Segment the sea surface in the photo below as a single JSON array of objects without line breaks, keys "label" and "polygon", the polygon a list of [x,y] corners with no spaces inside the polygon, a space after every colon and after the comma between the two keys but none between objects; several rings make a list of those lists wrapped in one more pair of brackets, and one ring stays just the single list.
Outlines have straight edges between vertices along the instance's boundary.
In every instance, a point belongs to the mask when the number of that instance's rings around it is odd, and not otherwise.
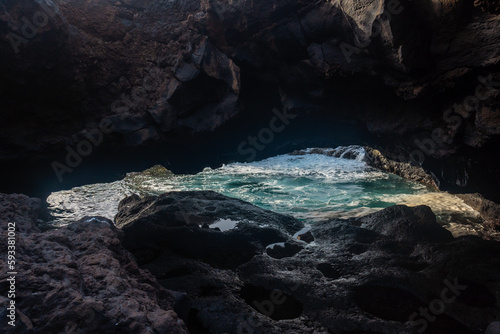
[{"label": "sea surface", "polygon": [[[113,220],[116,213],[119,201],[128,195],[135,193],[141,195],[156,195],[170,191],[197,190],[212,190],[231,197],[242,199],[262,208],[293,216],[307,223],[313,223],[327,219],[357,217],[372,213],[394,204],[402,204],[413,206],[424,204],[430,206],[437,216],[440,223],[457,235],[481,233],[479,214],[460,199],[448,193],[432,191],[425,186],[370,167],[364,161],[364,151],[362,147],[353,146],[326,150],[330,155],[313,153],[317,149],[306,149],[303,155],[289,154],[281,155],[250,163],[232,163],[216,169],[206,168],[202,172],[191,175],[175,175],[162,166],[155,166],[143,172],[129,173],[124,179],[110,183],[91,184],[53,193],[48,197],[49,211],[54,218],[53,224],[58,226],[68,224],[86,216],[103,216]],[[341,154],[330,154],[340,149]]]}]

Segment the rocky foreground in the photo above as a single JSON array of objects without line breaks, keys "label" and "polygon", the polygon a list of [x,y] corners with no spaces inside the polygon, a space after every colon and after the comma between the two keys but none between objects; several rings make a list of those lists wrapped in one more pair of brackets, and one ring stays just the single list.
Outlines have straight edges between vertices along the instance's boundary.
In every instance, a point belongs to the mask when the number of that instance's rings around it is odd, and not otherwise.
[{"label": "rocky foreground", "polygon": [[[500,185],[500,160],[496,159],[500,137],[499,97],[500,93],[500,12],[498,0],[463,1],[359,0],[298,1],[294,0],[255,1],[217,0],[125,0],[121,1],[5,0],[0,15],[0,97],[4,103],[0,107],[0,162],[15,172],[28,158],[42,163],[54,177],[51,165],[54,160],[66,166],[64,177],[68,176],[72,163],[65,161],[72,151],[88,152],[106,148],[115,153],[133,147],[152,148],[157,141],[163,147],[184,145],[193,135],[215,131],[211,139],[221,135],[238,144],[269,123],[274,106],[301,120],[293,122],[295,138],[307,137],[311,126],[305,120],[317,113],[331,132],[340,120],[358,123],[357,129],[372,134],[366,143],[378,147],[399,163],[417,162],[441,180],[440,189],[457,188],[457,192],[475,191],[494,201],[500,201],[497,190]],[[209,155],[225,157],[219,163],[248,157],[236,145],[224,151],[213,143]],[[39,177],[30,162],[18,183],[29,173]],[[254,107],[255,95],[260,101],[271,100],[263,106]],[[249,123],[260,121],[255,131],[249,131]],[[190,151],[203,140],[185,146]],[[243,131],[225,132],[224,126]],[[286,140],[276,137],[276,147]],[[4,181],[11,181],[13,172]]]},{"label": "rocky foreground", "polygon": [[[41,202],[23,195],[0,195],[1,239],[2,255],[7,251],[7,222],[16,222],[16,328],[9,326],[5,319],[10,284],[6,270],[2,270],[0,283],[2,310],[1,333],[484,333],[489,325],[500,318],[500,243],[472,237],[453,238],[451,234],[436,223],[436,218],[428,207],[394,206],[363,218],[326,221],[307,228],[298,220],[258,208],[250,204],[212,192],[172,192],[156,197],[129,196],[122,201],[114,223],[102,217],[89,217],[63,228],[42,231],[37,220]],[[6,268],[6,257],[1,257],[0,266]]]},{"label": "rocky foreground", "polygon": [[[132,255],[121,246],[122,232],[113,225],[111,221],[101,217],[85,218],[67,227],[41,232],[37,225],[37,218],[40,208],[40,201],[23,195],[1,195],[0,200],[0,215],[2,223],[0,240],[2,257],[0,263],[2,270],[0,288],[2,292],[0,297],[2,320],[0,332],[5,333],[187,333],[186,327],[173,310],[174,300],[172,293],[165,290],[152,275],[138,266]],[[8,282],[6,257],[7,251],[7,222],[15,222],[17,235],[16,250],[16,285],[15,302],[17,313],[15,327],[8,325],[6,317],[10,284]]]}]

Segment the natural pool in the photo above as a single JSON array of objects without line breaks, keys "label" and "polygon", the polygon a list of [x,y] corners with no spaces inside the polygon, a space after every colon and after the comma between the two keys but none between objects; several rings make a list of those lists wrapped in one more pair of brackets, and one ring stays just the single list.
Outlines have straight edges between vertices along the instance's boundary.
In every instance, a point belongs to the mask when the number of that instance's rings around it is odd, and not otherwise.
[{"label": "natural pool", "polygon": [[170,191],[195,190],[213,190],[229,196],[241,199],[263,208],[290,215],[309,223],[336,217],[345,218],[365,215],[395,204],[417,205],[424,204],[431,207],[442,224],[451,229],[454,234],[474,234],[479,217],[478,213],[458,198],[445,192],[435,192],[420,184],[406,180],[398,176],[380,171],[369,166],[364,161],[364,150],[360,147],[351,147],[346,152],[350,159],[319,154],[308,154],[300,155],[286,154],[251,163],[232,163],[216,169],[207,168],[198,174],[190,175],[175,175],[161,166],[156,166],[143,172],[130,173],[122,180],[110,183],[92,184],[53,193],[48,197],[49,210],[55,219],[54,224],[63,225],[86,216],[100,215],[112,219],[116,213],[119,201],[129,194],[136,193],[143,195],[155,195]]}]

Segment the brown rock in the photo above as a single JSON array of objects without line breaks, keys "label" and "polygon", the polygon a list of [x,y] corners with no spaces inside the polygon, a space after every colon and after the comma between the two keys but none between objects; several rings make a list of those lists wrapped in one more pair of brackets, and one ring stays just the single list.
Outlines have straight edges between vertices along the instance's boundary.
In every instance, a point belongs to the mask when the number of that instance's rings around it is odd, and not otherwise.
[{"label": "brown rock", "polygon": [[481,195],[476,193],[477,194],[457,194],[456,196],[462,199],[465,203],[469,205],[480,213],[485,222],[487,226],[498,231],[500,230],[500,204],[494,202],[485,198]]},{"label": "brown rock", "polygon": [[[7,222],[16,222],[16,289],[15,298],[17,313],[15,329],[2,321],[0,332],[5,333],[15,333],[31,330],[35,333],[55,333],[79,330],[91,333],[147,333],[151,332],[168,333],[187,333],[186,327],[173,310],[174,299],[170,293],[157,284],[157,280],[146,271],[139,269],[131,254],[121,247],[120,238],[121,234],[108,219],[97,217],[85,218],[78,222],[62,228],[40,233],[34,222],[39,201],[22,195],[2,195],[0,197],[1,231],[0,242],[2,254],[6,254],[7,243],[5,230]],[[6,297],[9,286],[6,281],[8,277],[4,269],[0,277],[1,302],[3,310],[9,301]],[[1,257],[0,264],[1,268],[7,268],[6,257]]]},{"label": "brown rock", "polygon": [[371,166],[387,172],[395,174],[407,179],[427,185],[432,189],[437,190],[438,186],[432,176],[425,171],[422,167],[413,165],[409,163],[396,161],[386,158],[379,150],[368,147],[365,147],[365,161]]}]

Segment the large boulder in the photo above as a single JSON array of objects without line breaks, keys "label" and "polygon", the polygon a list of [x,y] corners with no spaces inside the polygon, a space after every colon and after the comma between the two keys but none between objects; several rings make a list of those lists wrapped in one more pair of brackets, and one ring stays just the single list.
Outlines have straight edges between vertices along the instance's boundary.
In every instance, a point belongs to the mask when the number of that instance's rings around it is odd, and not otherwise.
[{"label": "large boulder", "polygon": [[141,198],[135,194],[120,201],[119,211],[115,218],[115,223],[125,234],[123,244],[128,250],[146,255],[159,254],[165,250],[173,251],[186,256],[202,259],[215,267],[234,267],[246,262],[269,244],[284,241],[303,227],[303,223],[291,217],[278,214],[262,209],[243,201],[235,199],[210,191],[189,191],[185,192],[169,192],[156,197],[148,196]]},{"label": "large boulder", "polygon": [[453,240],[452,233],[441,226],[437,222],[436,217],[430,208],[423,205],[411,208],[404,205],[396,205],[370,215],[360,218],[361,227],[374,231],[378,233],[395,239],[400,241],[415,242],[448,242]]}]

